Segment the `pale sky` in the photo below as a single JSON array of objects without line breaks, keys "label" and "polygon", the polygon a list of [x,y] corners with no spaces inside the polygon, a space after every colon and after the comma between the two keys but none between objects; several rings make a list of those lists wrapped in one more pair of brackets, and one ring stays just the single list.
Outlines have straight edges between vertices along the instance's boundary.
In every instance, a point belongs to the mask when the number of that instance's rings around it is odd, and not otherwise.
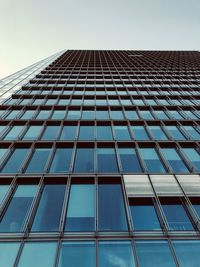
[{"label": "pale sky", "polygon": [[64,49],[106,49],[171,50],[200,50],[200,0],[90,0],[0,0],[0,79],[55,53]]}]

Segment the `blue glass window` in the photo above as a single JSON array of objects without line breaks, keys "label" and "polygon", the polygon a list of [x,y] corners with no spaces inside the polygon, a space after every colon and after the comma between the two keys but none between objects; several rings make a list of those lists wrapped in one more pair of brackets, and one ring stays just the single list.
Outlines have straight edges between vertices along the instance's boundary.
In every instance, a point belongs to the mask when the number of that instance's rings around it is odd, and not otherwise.
[{"label": "blue glass window", "polygon": [[81,111],[79,110],[69,110],[67,115],[67,119],[70,120],[79,120],[81,116]]},{"label": "blue glass window", "polygon": [[1,242],[0,245],[0,260],[1,258],[0,266],[3,267],[9,267],[14,266],[14,264],[20,245],[20,243],[16,242]]},{"label": "blue glass window", "polygon": [[179,112],[175,110],[168,110],[168,113],[172,119],[182,120],[183,118]]},{"label": "blue glass window", "polygon": [[127,223],[125,210],[124,201],[122,193],[122,189],[120,184],[99,184],[98,199],[98,208],[99,230],[102,231],[127,231]]},{"label": "blue glass window", "polygon": [[57,101],[57,99],[47,99],[46,103],[44,104],[47,105],[55,105]]},{"label": "blue glass window", "polygon": [[21,119],[27,120],[32,118],[34,116],[35,112],[35,110],[29,110],[25,111],[23,115],[22,114]]},{"label": "blue glass window", "polygon": [[51,110],[41,110],[38,114],[36,118],[37,119],[44,120],[49,118]]},{"label": "blue glass window", "polygon": [[9,185],[5,185],[4,184],[0,185],[0,206],[2,202],[8,191],[9,187]]},{"label": "blue glass window", "polygon": [[153,119],[153,117],[150,111],[151,110],[140,110],[139,113],[141,117],[141,118],[146,120],[151,119],[149,120]]},{"label": "blue glass window", "polygon": [[149,138],[147,134],[146,130],[144,126],[131,126],[131,129],[133,132],[135,140],[149,140]]},{"label": "blue glass window", "polygon": [[55,153],[53,159],[50,170],[50,173],[62,173],[69,172],[70,168],[71,158],[73,149],[71,148],[57,148]]},{"label": "blue glass window", "polygon": [[161,161],[155,149],[153,148],[140,148],[140,151],[142,158],[144,161],[148,171],[151,173],[157,173],[155,172],[161,173],[165,172],[165,170]]},{"label": "blue glass window", "polygon": [[188,172],[188,170],[184,163],[174,148],[165,148],[161,149],[161,150],[164,156],[169,163],[171,167],[174,172]]},{"label": "blue glass window", "polygon": [[53,114],[52,115],[51,119],[59,120],[63,120],[65,118],[66,114],[66,110],[54,110]]},{"label": "blue glass window", "polygon": [[27,148],[16,148],[6,163],[2,171],[4,173],[16,173],[20,171],[20,167],[22,167],[22,163],[23,163],[28,153],[29,149]]},{"label": "blue glass window", "polygon": [[130,199],[129,204],[130,202],[130,207],[132,218],[134,230],[139,231],[150,231],[161,230],[160,225],[157,214],[156,213],[153,201],[151,198],[132,198],[134,199]]},{"label": "blue glass window", "polygon": [[58,135],[58,131],[60,127],[61,126],[56,125],[58,126],[47,126],[43,134],[41,139],[44,140],[54,140],[56,139]]},{"label": "blue glass window", "polygon": [[18,116],[20,114],[21,110],[14,110],[10,112],[6,117],[6,119],[15,119],[17,115]]},{"label": "blue glass window", "polygon": [[187,157],[188,160],[190,161],[197,171],[200,171],[200,156],[196,150],[192,148],[182,148],[182,150]]},{"label": "blue glass window", "polygon": [[36,148],[32,157],[30,161],[26,170],[26,173],[40,173],[44,172],[45,168],[45,166],[47,162],[51,149],[47,148]]},{"label": "blue glass window", "polygon": [[125,114],[127,119],[130,120],[138,120],[138,115],[136,111],[132,110],[125,110]]},{"label": "blue glass window", "polygon": [[169,119],[165,112],[162,110],[154,110],[154,113],[158,119],[162,120],[166,120]]},{"label": "blue glass window", "polygon": [[174,240],[173,242],[172,240],[173,247],[174,247],[177,258],[178,258],[179,266],[184,267],[192,267],[192,266],[196,267],[200,267],[200,252],[199,254],[200,248],[200,241],[198,240]]},{"label": "blue glass window", "polygon": [[131,140],[130,134],[127,126],[114,126],[115,139],[118,140]]},{"label": "blue glass window", "polygon": [[123,174],[124,173],[132,173],[130,172],[136,173],[141,172],[141,168],[136,152],[137,151],[133,148],[120,148],[119,151],[122,167]]},{"label": "blue glass window", "polygon": [[192,205],[200,219],[200,198],[198,197],[190,197],[190,202],[191,200]]},{"label": "blue glass window", "polygon": [[6,211],[0,223],[0,232],[19,232],[23,231],[23,228],[29,211],[37,189],[37,185],[19,185],[16,190]]},{"label": "blue glass window", "polygon": [[92,148],[77,148],[75,160],[74,167],[74,172],[77,173],[90,173],[94,172],[94,149]]},{"label": "blue glass window", "polygon": [[24,246],[19,262],[17,266],[20,267],[44,267],[49,266],[47,267],[52,267],[54,266],[56,251],[57,243],[53,242],[26,242]]},{"label": "blue glass window", "polygon": [[3,139],[6,140],[15,140],[19,139],[20,135],[20,134],[24,128],[24,126],[19,126],[19,125],[17,126],[13,126]]},{"label": "blue glass window", "polygon": [[188,110],[184,110],[184,114],[187,114],[185,115],[191,119],[197,120],[198,118],[198,116],[195,116],[197,115],[192,112],[193,111]]},{"label": "blue glass window", "polygon": [[109,114],[107,110],[96,110],[96,119],[99,120],[108,120],[109,118]]},{"label": "blue glass window", "polygon": [[82,120],[94,120],[95,118],[95,114],[94,110],[83,110],[82,113]]},{"label": "blue glass window", "polygon": [[193,230],[193,227],[184,207],[182,204],[182,203],[180,198],[176,198],[173,197],[169,198],[161,198],[160,201],[169,226],[169,229],[175,231],[182,231]]},{"label": "blue glass window", "polygon": [[159,267],[163,266],[168,267],[176,267],[174,260],[167,241],[157,240],[147,240],[145,241],[136,241],[136,250],[140,267]]},{"label": "blue glass window", "polygon": [[113,140],[112,131],[111,126],[98,125],[96,129],[97,131],[97,140]]},{"label": "blue glass window", "polygon": [[96,266],[96,259],[95,242],[89,241],[85,241],[87,242],[62,242],[61,249],[59,257],[59,260],[58,267],[92,267]]},{"label": "blue glass window", "polygon": [[67,125],[69,126],[64,126],[61,133],[60,140],[74,140],[76,139],[77,131],[77,126],[73,125]]},{"label": "blue glass window", "polygon": [[71,187],[70,191],[70,195],[67,213],[66,223],[65,227],[65,231],[94,231],[95,227],[95,186],[92,184],[72,184]]},{"label": "blue glass window", "polygon": [[110,113],[111,119],[114,120],[123,120],[124,118],[123,114],[121,110],[111,110]]},{"label": "blue glass window", "polygon": [[118,168],[116,156],[115,149],[113,148],[98,148],[97,151],[97,156],[98,172],[103,173],[114,173],[118,172]]},{"label": "blue glass window", "polygon": [[167,138],[164,132],[160,126],[148,126],[149,129],[151,133],[154,140],[167,140]]},{"label": "blue glass window", "polygon": [[190,126],[182,126],[183,129],[185,129],[192,139],[196,140],[200,140],[200,134],[194,127]]},{"label": "blue glass window", "polygon": [[99,249],[98,266],[101,267],[135,267],[135,264],[134,259],[132,246],[130,241],[100,241],[99,244]]},{"label": "blue glass window", "polygon": [[34,125],[35,126],[30,126],[27,131],[23,137],[23,140],[37,140],[40,134],[43,127],[42,125],[38,126]]},{"label": "blue glass window", "polygon": [[177,126],[165,126],[165,127],[168,131],[170,134],[172,138],[172,139],[177,140],[184,140],[186,139],[182,133],[180,131]]},{"label": "blue glass window", "polygon": [[[60,99],[58,103],[58,105],[62,105],[67,106],[69,103],[69,99]],[[63,110],[63,112],[64,112],[64,111]]]},{"label": "blue glass window", "polygon": [[39,231],[43,232],[58,231],[59,227],[62,208],[64,197],[66,186],[65,184],[46,184],[44,187],[42,194],[37,211],[35,217],[32,227],[31,231],[35,232]]},{"label": "blue glass window", "polygon": [[94,140],[94,126],[84,125],[85,126],[81,125],[80,127],[79,136],[79,140]]}]

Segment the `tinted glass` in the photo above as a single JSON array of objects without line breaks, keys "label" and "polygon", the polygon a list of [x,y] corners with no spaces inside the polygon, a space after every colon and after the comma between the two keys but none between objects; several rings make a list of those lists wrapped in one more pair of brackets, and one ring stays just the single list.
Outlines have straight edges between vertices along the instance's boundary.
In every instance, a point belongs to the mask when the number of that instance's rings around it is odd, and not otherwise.
[{"label": "tinted glass", "polygon": [[10,267],[14,266],[14,264],[20,245],[20,243],[14,242],[1,242],[0,245],[0,267]]},{"label": "tinted glass", "polygon": [[61,126],[47,126],[43,134],[41,139],[44,140],[54,140],[56,139],[58,135],[58,131],[60,127]]},{"label": "tinted glass", "polygon": [[107,110],[97,110],[96,113],[96,119],[99,120],[108,120],[109,118],[109,114]]},{"label": "tinted glass", "polygon": [[50,170],[51,173],[58,173],[65,172],[69,172],[70,168],[71,158],[73,149],[71,148],[57,148],[55,153],[53,159]]},{"label": "tinted glass", "polygon": [[115,150],[114,148],[98,148],[97,151],[97,156],[98,172],[111,173],[113,173],[118,172],[118,168],[116,159]]},{"label": "tinted glass", "polygon": [[136,172],[141,172],[141,168],[136,152],[137,151],[133,148],[120,148],[119,151],[122,167],[123,173]]},{"label": "tinted glass", "polygon": [[13,126],[10,130],[6,135],[4,138],[4,140],[15,140],[19,139],[20,135],[20,133],[24,128],[24,126]]},{"label": "tinted glass", "polygon": [[191,148],[182,148],[182,150],[187,157],[188,160],[191,161],[191,162],[197,171],[200,171],[200,156],[195,149]]},{"label": "tinted glass", "polygon": [[116,120],[123,120],[124,118],[122,111],[118,110],[120,111],[116,110],[111,110],[110,113],[111,119]]},{"label": "tinted glass", "polygon": [[127,229],[127,224],[125,211],[123,195],[122,194],[122,189],[120,184],[99,184],[98,199],[98,208],[99,230],[102,231],[126,231]]},{"label": "tinted glass", "polygon": [[75,160],[74,167],[74,172],[77,173],[90,173],[94,172],[94,149],[92,148],[77,148]]},{"label": "tinted glass", "polygon": [[154,148],[141,148],[140,151],[142,158],[144,161],[147,168],[150,173],[156,172],[161,173],[165,172],[165,170],[163,166],[157,153]]},{"label": "tinted glass", "polygon": [[131,138],[129,133],[128,128],[127,126],[114,126],[115,139],[118,140],[130,140]]},{"label": "tinted glass", "polygon": [[79,140],[94,140],[94,126],[90,126],[86,125],[88,126],[80,126],[79,135]]},{"label": "tinted glass", "polygon": [[195,140],[200,140],[200,134],[194,127],[190,126],[183,126],[181,127],[185,129],[184,130],[188,133],[186,134],[189,134],[190,137]]},{"label": "tinted glass", "polygon": [[60,140],[75,140],[76,138],[77,130],[77,126],[72,126],[72,125],[70,126],[64,126],[61,133]]},{"label": "tinted glass", "polygon": [[81,113],[81,111],[79,110],[69,110],[67,115],[67,119],[72,120],[76,120],[80,119]]},{"label": "tinted glass", "polygon": [[50,115],[51,110],[41,110],[38,114],[36,118],[37,119],[43,120],[44,119],[48,119]]},{"label": "tinted glass", "polygon": [[137,120],[138,118],[137,112],[135,111],[130,110],[126,110],[125,113],[127,119],[132,120]]},{"label": "tinted glass", "polygon": [[44,126],[39,126],[33,125],[35,126],[30,126],[25,134],[23,138],[23,140],[34,140],[38,139],[39,135],[40,134],[43,127]]},{"label": "tinted glass", "polygon": [[23,231],[23,227],[25,222],[26,222],[27,215],[31,206],[34,197],[36,193],[37,187],[37,185],[19,185],[11,200],[11,201],[0,223],[0,232],[19,232]]},{"label": "tinted glass", "polygon": [[66,223],[65,230],[68,231],[93,231],[95,226],[95,186],[92,184],[72,184],[71,186],[70,195],[67,213]]},{"label": "tinted glass", "polygon": [[173,257],[168,244],[167,241],[159,241],[155,240],[153,241],[136,241],[136,250],[140,267],[176,267]]},{"label": "tinted glass", "polygon": [[61,246],[61,249],[59,259],[58,267],[92,267],[96,266],[96,260],[95,243],[93,242],[88,241],[86,242],[63,242]]},{"label": "tinted glass", "polygon": [[131,126],[131,130],[133,131],[134,138],[137,140],[149,140],[149,138],[147,134],[146,130],[144,126]]},{"label": "tinted glass", "polygon": [[149,128],[152,135],[153,139],[158,140],[167,140],[167,138],[164,132],[160,126],[148,126],[148,128]]},{"label": "tinted glass", "polygon": [[111,126],[97,126],[97,140],[111,140],[113,139],[112,134]]},{"label": "tinted glass", "polygon": [[172,139],[177,140],[185,140],[185,137],[184,136],[176,126],[165,126],[169,133],[172,138]]},{"label": "tinted glass", "polygon": [[31,119],[34,115],[35,114],[35,110],[29,110],[25,111],[25,112],[21,117],[21,119],[28,120],[26,119]]},{"label": "tinted glass", "polygon": [[57,244],[52,242],[32,242],[28,243],[25,243],[19,262],[17,266],[20,267],[28,267],[26,266],[33,267],[45,267],[43,266],[53,267],[54,265]]},{"label": "tinted glass", "polygon": [[98,266],[101,267],[134,267],[135,265],[133,253],[132,246],[130,241],[100,241],[99,244],[99,249]]},{"label": "tinted glass", "polygon": [[42,194],[36,214],[32,227],[32,231],[58,231],[62,209],[63,202],[66,185],[64,184],[48,184],[50,185],[45,185]]},{"label": "tinted glass", "polygon": [[60,120],[64,119],[66,114],[66,110],[54,110],[54,111],[51,118],[56,120]]},{"label": "tinted glass", "polygon": [[34,153],[30,161],[26,170],[27,173],[39,173],[44,172],[45,166],[47,162],[49,154],[51,150],[52,149],[44,148],[39,148],[35,149]]}]

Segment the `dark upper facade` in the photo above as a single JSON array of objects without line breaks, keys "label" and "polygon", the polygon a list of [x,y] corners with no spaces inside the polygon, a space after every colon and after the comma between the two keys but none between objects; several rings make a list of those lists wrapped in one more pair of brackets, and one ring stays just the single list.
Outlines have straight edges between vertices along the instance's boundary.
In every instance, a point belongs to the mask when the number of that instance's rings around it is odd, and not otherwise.
[{"label": "dark upper facade", "polygon": [[178,266],[183,267],[200,266],[200,223],[200,147],[199,143],[200,137],[200,53],[196,51],[100,51],[68,50],[38,63],[0,82],[2,103],[0,107],[0,236],[0,255],[3,259],[0,267],[16,266],[21,267],[54,267],[169,267]]}]

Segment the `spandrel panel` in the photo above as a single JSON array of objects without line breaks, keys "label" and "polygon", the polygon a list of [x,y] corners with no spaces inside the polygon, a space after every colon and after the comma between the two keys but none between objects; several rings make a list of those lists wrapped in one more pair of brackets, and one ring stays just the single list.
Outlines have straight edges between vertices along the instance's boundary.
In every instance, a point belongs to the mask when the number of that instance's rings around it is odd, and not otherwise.
[{"label": "spandrel panel", "polygon": [[144,195],[153,196],[153,190],[148,177],[147,175],[124,175],[123,178],[124,178],[126,193],[127,193],[129,197],[134,196]]}]

